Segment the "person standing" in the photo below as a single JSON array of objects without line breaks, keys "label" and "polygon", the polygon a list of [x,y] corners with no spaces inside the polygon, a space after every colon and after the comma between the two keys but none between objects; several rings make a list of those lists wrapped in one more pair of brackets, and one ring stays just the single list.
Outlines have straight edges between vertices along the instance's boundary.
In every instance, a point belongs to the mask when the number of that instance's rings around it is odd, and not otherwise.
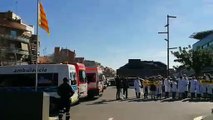
[{"label": "person standing", "polygon": [[165,98],[168,98],[169,97],[170,87],[171,89],[170,81],[170,77],[168,77],[164,80],[165,92]]},{"label": "person standing", "polygon": [[200,81],[198,79],[196,86],[196,97],[200,100],[202,92],[202,85]]},{"label": "person standing", "polygon": [[59,120],[62,120],[63,118],[63,114],[66,113],[66,120],[69,120],[70,118],[70,110],[71,102],[70,98],[73,96],[74,92],[74,91],[70,85],[68,84],[69,80],[65,77],[64,79],[63,77],[63,84],[62,84],[58,87],[58,91],[57,92],[60,97],[60,101],[59,112]]},{"label": "person standing", "polygon": [[156,90],[156,86],[154,82],[156,81],[152,80],[151,82],[150,89],[151,95],[151,99],[154,99],[155,101]]},{"label": "person standing", "polygon": [[149,81],[145,79],[144,79],[142,83],[143,83],[143,87],[144,99],[148,99],[148,85]]},{"label": "person standing", "polygon": [[177,86],[177,82],[176,81],[172,81],[171,83],[171,87],[172,97],[173,100],[176,99]]},{"label": "person standing", "polygon": [[119,100],[120,99],[121,87],[121,80],[119,76],[118,75],[115,79],[116,87],[117,91],[116,92],[116,100]]},{"label": "person standing", "polygon": [[139,79],[139,77],[136,77],[138,78],[134,80],[134,85],[136,96],[136,98],[140,98],[141,92],[141,83]]},{"label": "person standing", "polygon": [[184,91],[184,98],[187,98],[188,96],[189,85],[189,81],[186,75],[184,75],[183,80],[184,87],[183,85]]},{"label": "person standing", "polygon": [[157,94],[157,99],[161,99],[162,91],[162,82],[163,81],[159,80],[157,86],[156,85],[157,92],[156,90]]},{"label": "person standing", "polygon": [[123,80],[123,97],[124,95],[127,100],[128,97],[128,91],[129,85],[128,80],[129,79],[125,78]]},{"label": "person standing", "polygon": [[195,77],[194,75],[190,81],[190,87],[191,99],[194,99],[195,97],[196,87],[198,83],[196,78]]}]

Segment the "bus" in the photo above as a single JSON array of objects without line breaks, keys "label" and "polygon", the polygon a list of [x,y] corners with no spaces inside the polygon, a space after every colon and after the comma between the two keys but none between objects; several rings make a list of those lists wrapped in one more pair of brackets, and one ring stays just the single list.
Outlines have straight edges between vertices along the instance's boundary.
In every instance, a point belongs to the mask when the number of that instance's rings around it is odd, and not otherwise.
[{"label": "bus", "polygon": [[79,98],[83,98],[87,97],[88,93],[87,95],[87,85],[86,72],[85,74],[86,69],[85,65],[81,63],[71,63],[76,66],[75,67],[77,75],[77,81]]},{"label": "bus", "polygon": [[86,75],[88,83],[88,97],[90,97],[99,96],[103,94],[104,88],[104,79],[103,70],[99,67],[86,67]]},{"label": "bus", "polygon": [[[78,95],[78,91],[76,78],[77,78],[76,74],[76,70],[74,65],[64,64],[38,64],[37,73],[38,71],[38,87],[37,91],[45,92],[49,94],[50,96],[50,104],[56,105],[53,103],[58,100],[59,96],[57,93],[57,89],[59,85],[63,83],[63,78],[66,77],[69,79],[69,83],[74,91],[74,95],[70,99],[72,104],[77,103],[79,99]],[[35,82],[36,77],[35,72],[36,74],[36,67],[35,63],[30,65],[26,65],[8,66],[4,66],[0,67],[0,91],[4,90],[9,91],[34,91],[36,80]]]}]

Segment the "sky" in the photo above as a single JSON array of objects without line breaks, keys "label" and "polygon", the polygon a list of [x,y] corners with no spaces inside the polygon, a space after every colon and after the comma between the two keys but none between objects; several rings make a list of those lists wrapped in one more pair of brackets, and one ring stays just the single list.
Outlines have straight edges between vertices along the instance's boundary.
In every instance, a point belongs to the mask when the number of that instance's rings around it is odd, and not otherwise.
[{"label": "sky", "polygon": [[[56,46],[67,48],[71,50],[75,50],[77,57],[83,57],[89,60],[94,60],[101,63],[103,65],[117,69],[127,63],[129,59],[135,59],[161,61],[166,64],[166,47],[165,34],[158,34],[158,32],[165,31],[166,19],[167,14],[178,17],[175,19],[170,19],[170,47],[175,47],[192,45],[194,43],[198,41],[188,37],[193,34],[193,33],[212,29],[213,25],[212,23],[213,19],[213,0],[43,0],[41,1],[46,12],[50,30],[50,36],[43,30],[39,28],[39,37],[41,41],[41,55],[48,55],[53,53]],[[0,11],[3,12],[10,10],[14,12],[21,17],[24,23],[36,26],[36,0],[0,0]],[[170,67],[179,64],[172,62],[175,58],[170,53]]]}]

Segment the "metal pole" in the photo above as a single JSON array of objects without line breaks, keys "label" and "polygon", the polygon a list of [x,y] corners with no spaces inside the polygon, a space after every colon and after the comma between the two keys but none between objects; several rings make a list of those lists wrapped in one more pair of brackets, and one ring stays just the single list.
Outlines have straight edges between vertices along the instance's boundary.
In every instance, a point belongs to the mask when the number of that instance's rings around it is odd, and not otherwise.
[{"label": "metal pole", "polygon": [[169,76],[169,15],[167,15],[167,76]]},{"label": "metal pole", "polygon": [[35,91],[37,91],[38,83],[38,45],[39,47],[38,43],[39,45],[38,38],[38,24],[39,20],[38,22],[39,18],[39,0],[37,0],[37,25],[36,23],[37,27],[36,25],[37,29],[36,31],[37,35],[36,46],[36,74],[35,87]]}]

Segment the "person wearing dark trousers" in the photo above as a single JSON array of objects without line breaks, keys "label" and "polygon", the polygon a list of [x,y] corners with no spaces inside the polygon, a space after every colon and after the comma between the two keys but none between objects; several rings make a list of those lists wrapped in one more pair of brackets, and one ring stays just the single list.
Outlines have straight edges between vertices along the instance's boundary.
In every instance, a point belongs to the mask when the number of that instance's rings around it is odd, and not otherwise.
[{"label": "person wearing dark trousers", "polygon": [[128,98],[128,90],[129,86],[128,79],[127,78],[123,78],[123,97],[124,95],[127,100]]},{"label": "person wearing dark trousers", "polygon": [[156,96],[155,98],[156,92],[156,84],[155,86],[154,81],[150,86],[151,95],[151,99],[154,99],[155,100]]},{"label": "person wearing dark trousers", "polygon": [[118,75],[115,79],[116,87],[117,91],[116,92],[116,100],[119,100],[120,99],[121,87],[121,80],[119,76]]},{"label": "person wearing dark trousers", "polygon": [[72,88],[68,83],[69,80],[66,78],[63,79],[63,84],[62,84],[58,87],[58,91],[57,92],[60,97],[59,113],[59,120],[62,120],[63,118],[63,114],[66,113],[66,120],[70,120],[70,109],[71,103],[70,99],[74,93],[73,89]]}]

